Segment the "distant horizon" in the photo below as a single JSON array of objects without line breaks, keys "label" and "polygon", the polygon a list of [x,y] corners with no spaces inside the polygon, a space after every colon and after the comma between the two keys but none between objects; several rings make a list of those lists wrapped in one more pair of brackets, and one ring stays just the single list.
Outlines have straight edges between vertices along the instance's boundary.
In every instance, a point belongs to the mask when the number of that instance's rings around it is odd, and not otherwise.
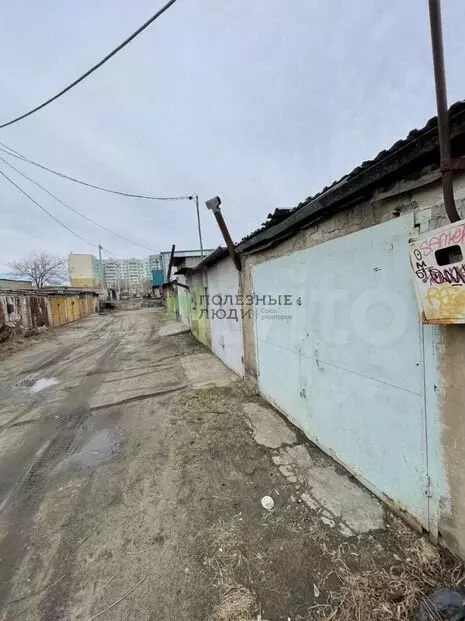
[{"label": "distant horizon", "polygon": [[0,279],[6,280],[23,281],[28,281],[32,282],[32,279],[13,273],[5,272],[1,273],[0,274]]}]

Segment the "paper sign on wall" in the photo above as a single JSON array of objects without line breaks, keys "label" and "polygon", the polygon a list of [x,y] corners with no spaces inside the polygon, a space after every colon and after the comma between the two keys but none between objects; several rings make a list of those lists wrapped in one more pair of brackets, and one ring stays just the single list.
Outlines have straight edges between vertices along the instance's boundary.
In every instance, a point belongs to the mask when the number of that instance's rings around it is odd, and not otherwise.
[{"label": "paper sign on wall", "polygon": [[414,239],[410,244],[410,260],[416,295],[425,323],[456,324],[465,323],[465,219],[451,224]]}]

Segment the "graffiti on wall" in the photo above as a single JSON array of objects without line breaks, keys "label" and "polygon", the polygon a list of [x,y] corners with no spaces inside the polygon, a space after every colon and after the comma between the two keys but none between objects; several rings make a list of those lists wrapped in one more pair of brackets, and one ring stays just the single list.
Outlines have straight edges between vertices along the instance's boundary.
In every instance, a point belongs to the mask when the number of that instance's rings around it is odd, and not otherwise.
[{"label": "graffiti on wall", "polygon": [[410,246],[410,259],[414,284],[419,305],[426,323],[465,323],[465,220],[447,226],[411,241]]}]

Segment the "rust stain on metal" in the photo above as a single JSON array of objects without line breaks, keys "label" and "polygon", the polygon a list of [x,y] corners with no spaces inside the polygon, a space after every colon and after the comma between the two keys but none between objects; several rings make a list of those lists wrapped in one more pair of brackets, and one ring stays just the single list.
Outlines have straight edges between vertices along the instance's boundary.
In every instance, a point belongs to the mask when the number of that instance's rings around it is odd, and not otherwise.
[{"label": "rust stain on metal", "polygon": [[30,304],[32,327],[35,328],[49,325],[47,306],[47,302],[44,297],[36,296],[32,296],[29,298]]},{"label": "rust stain on metal", "polygon": [[453,325],[457,323],[456,319],[454,318],[451,319],[439,317],[428,319],[423,311],[421,314],[421,320],[423,324],[430,325]]},{"label": "rust stain on metal", "polygon": [[33,292],[15,293],[8,291],[0,294],[0,341],[8,340],[18,334],[26,334],[32,330],[43,327],[57,326],[80,319],[97,311],[97,296],[93,293],[89,293],[81,291],[72,294],[62,293],[45,293]]}]

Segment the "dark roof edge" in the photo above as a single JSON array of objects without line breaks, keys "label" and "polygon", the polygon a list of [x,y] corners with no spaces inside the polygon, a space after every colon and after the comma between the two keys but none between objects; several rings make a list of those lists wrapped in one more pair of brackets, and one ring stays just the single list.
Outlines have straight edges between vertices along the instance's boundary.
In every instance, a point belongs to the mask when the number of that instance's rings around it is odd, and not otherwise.
[{"label": "dark roof edge", "polygon": [[[388,152],[382,152],[372,161],[371,165],[363,166],[358,173],[356,169],[321,193],[303,202],[297,209],[281,222],[275,225],[258,232],[254,235],[240,243],[237,247],[238,252],[258,251],[275,244],[291,236],[297,228],[329,217],[342,208],[348,208],[362,196],[368,189],[372,190],[382,182],[408,165],[438,148],[438,132],[435,117],[427,123],[424,129],[416,131],[414,137],[398,142]],[[450,131],[451,139],[465,133],[465,105],[461,102],[453,106],[457,111],[451,110],[450,121]]]}]

